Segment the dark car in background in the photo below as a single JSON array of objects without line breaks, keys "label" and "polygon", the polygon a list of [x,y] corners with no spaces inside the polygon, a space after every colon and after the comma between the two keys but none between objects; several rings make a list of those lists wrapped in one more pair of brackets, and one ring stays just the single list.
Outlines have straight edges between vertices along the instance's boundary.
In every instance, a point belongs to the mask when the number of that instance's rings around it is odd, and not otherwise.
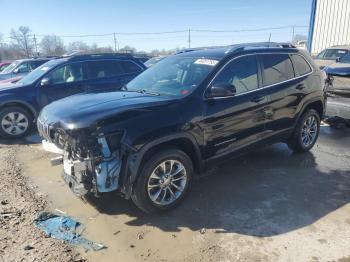
[{"label": "dark car in background", "polygon": [[338,59],[336,63],[331,64],[331,65],[324,68],[324,70],[328,76],[329,81],[329,85],[327,89],[329,97],[327,103],[327,110],[326,114],[328,123],[335,127],[346,125],[350,126],[350,52],[348,54]]},{"label": "dark car in background", "polygon": [[322,51],[316,56],[314,60],[317,65],[318,65],[320,69],[322,69],[327,66],[335,62],[336,62],[336,60],[346,55],[350,52],[350,46],[344,45],[342,46],[336,46],[330,47]]},{"label": "dark car in background", "polygon": [[0,62],[0,72],[2,72],[5,68],[11,64],[11,62]]},{"label": "dark car in background", "polygon": [[2,71],[0,73],[0,81],[3,80],[16,77],[23,77],[32,71],[36,68],[50,60],[50,58],[32,58],[30,59],[25,59],[17,60],[13,62],[9,65]]},{"label": "dark car in background", "polygon": [[61,152],[62,156],[56,163],[63,163],[64,170],[63,177],[72,190],[81,197],[91,192],[97,196],[106,192],[117,191],[125,198],[131,198],[137,206],[148,213],[152,213],[171,209],[178,205],[188,193],[192,179],[207,165],[224,157],[238,155],[248,149],[283,141],[295,152],[306,152],[315,145],[320,129],[320,121],[323,117],[325,108],[325,76],[315,64],[307,53],[288,44],[269,43],[244,44],[218,48],[204,48],[180,53],[166,58],[146,70],[126,85],[120,92],[78,95],[53,102],[42,110],[37,122],[39,132],[46,141],[42,142],[45,148],[55,148],[55,152]]},{"label": "dark car in background", "polygon": [[[28,134],[32,128],[39,112],[43,107],[56,100],[79,93],[92,93],[116,91],[120,89],[132,79],[140,73],[146,68],[144,64],[130,55],[124,54],[91,54],[87,55],[78,55],[53,59],[37,68],[19,81],[14,84],[0,85],[0,135],[7,138],[15,138],[22,137]],[[76,111],[74,107],[69,110]]]}]

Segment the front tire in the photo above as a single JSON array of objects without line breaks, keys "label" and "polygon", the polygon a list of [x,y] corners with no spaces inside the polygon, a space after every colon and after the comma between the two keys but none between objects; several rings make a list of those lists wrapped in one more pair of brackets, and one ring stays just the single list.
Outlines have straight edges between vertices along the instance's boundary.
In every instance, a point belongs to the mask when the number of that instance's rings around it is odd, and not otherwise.
[{"label": "front tire", "polygon": [[131,197],[133,201],[139,208],[147,213],[151,214],[169,210],[174,208],[182,202],[188,193],[192,179],[193,167],[191,160],[183,151],[176,149],[166,149],[157,153],[141,166],[138,180]]},{"label": "front tire", "polygon": [[20,138],[24,137],[29,134],[33,127],[33,118],[31,114],[26,110],[20,107],[15,106],[11,106],[0,110],[0,135],[5,138],[9,138],[11,139],[16,138]]},{"label": "front tire", "polygon": [[303,113],[298,122],[295,128],[294,132],[288,142],[288,147],[292,150],[297,153],[301,153],[309,151],[315,144],[319,135],[320,129],[320,117],[317,111],[313,109],[311,109]]}]

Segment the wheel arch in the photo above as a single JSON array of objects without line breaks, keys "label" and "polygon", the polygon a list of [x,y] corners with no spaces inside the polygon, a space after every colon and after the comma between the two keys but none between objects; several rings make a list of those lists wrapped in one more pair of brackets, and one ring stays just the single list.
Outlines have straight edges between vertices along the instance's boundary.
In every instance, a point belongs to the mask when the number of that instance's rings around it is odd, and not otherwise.
[{"label": "wheel arch", "polygon": [[36,117],[37,119],[38,113],[33,106],[32,106],[28,103],[23,101],[17,100],[10,100],[12,101],[7,101],[0,104],[0,110],[1,110],[7,107],[16,106],[28,111],[32,116],[35,121]]},{"label": "wheel arch", "polygon": [[311,100],[304,104],[300,111],[299,112],[298,116],[295,122],[295,126],[298,122],[303,113],[310,109],[312,109],[316,110],[319,114],[321,120],[323,119],[325,112],[325,106],[323,101],[321,98],[318,98]]},{"label": "wheel arch", "polygon": [[129,154],[125,163],[124,173],[122,176],[122,191],[128,199],[137,180],[140,172],[140,167],[157,151],[168,148],[175,148],[181,150],[188,155],[192,162],[193,166],[195,172],[199,172],[202,168],[202,160],[200,150],[198,146],[197,142],[193,136],[189,134],[185,133],[176,134],[165,136],[152,141],[143,146],[139,151]]}]

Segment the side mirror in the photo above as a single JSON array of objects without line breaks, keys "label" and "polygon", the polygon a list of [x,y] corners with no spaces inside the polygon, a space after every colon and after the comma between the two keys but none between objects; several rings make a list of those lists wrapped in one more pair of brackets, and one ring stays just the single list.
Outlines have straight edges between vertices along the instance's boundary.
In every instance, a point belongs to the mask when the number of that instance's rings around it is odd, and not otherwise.
[{"label": "side mirror", "polygon": [[234,96],[236,93],[236,89],[234,85],[226,84],[216,84],[210,87],[209,97],[225,97]]},{"label": "side mirror", "polygon": [[336,57],[336,62],[340,62],[340,57],[338,57],[337,59]]},{"label": "side mirror", "polygon": [[43,78],[40,83],[40,84],[42,87],[49,86],[51,81],[50,80],[49,78]]},{"label": "side mirror", "polygon": [[19,69],[17,68],[13,70],[13,73],[17,74],[18,72],[19,74]]}]

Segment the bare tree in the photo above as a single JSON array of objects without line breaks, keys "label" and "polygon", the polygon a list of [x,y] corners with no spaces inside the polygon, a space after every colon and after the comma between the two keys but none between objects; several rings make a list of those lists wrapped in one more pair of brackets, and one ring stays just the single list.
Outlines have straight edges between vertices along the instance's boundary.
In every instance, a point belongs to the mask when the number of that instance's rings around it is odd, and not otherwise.
[{"label": "bare tree", "polygon": [[85,42],[79,41],[75,41],[77,42],[72,42],[68,44],[67,49],[69,51],[89,51],[90,49],[90,48]]},{"label": "bare tree", "polygon": [[47,35],[43,37],[40,43],[41,50],[44,55],[52,56],[53,55],[57,55],[57,56],[61,55],[65,53],[65,49],[64,44],[61,38],[55,35]]},{"label": "bare tree", "polygon": [[307,36],[305,35],[300,34],[296,34],[293,39],[292,43],[295,44],[296,44],[300,41],[305,40],[307,40]]},{"label": "bare tree", "polygon": [[137,51],[136,48],[135,48],[127,45],[119,49],[120,52],[130,53],[132,54],[136,52]]},{"label": "bare tree", "polygon": [[99,46],[95,43],[93,43],[90,48],[90,52],[93,53],[112,53],[114,52],[112,47],[111,46],[105,47],[97,47]]},{"label": "bare tree", "polygon": [[27,57],[31,57],[34,46],[34,43],[30,28],[25,26],[21,26],[16,30],[12,29],[11,32],[10,36],[12,40],[14,46],[23,52],[23,54]]}]

